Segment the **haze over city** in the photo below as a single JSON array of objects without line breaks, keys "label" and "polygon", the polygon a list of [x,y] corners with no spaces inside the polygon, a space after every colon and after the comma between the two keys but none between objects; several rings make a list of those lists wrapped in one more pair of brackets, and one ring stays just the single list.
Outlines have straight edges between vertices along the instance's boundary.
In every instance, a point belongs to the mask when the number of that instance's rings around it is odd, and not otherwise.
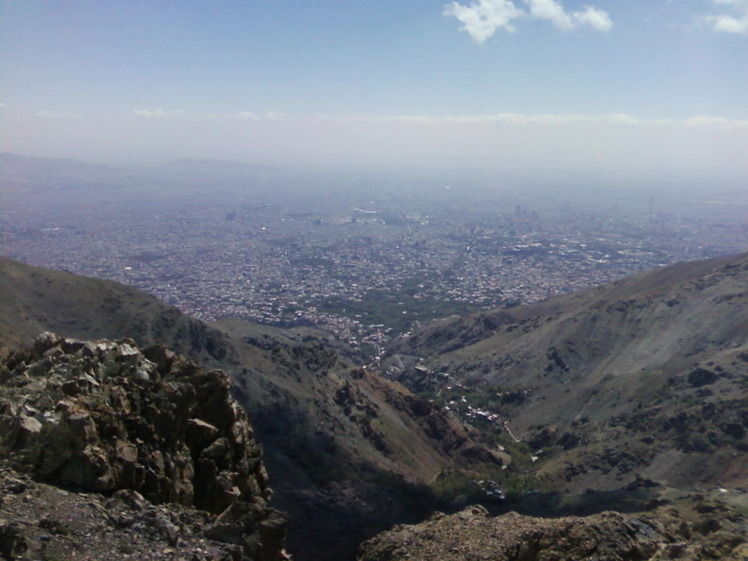
[{"label": "haze over city", "polygon": [[2,2],[4,79],[0,97],[3,133],[1,151],[33,156],[73,158],[102,163],[160,163],[176,158],[218,159],[279,165],[451,168],[608,175],[741,181],[748,176],[748,48],[748,4],[741,0],[706,0],[637,2],[532,0],[320,2],[128,2],[79,0]]}]

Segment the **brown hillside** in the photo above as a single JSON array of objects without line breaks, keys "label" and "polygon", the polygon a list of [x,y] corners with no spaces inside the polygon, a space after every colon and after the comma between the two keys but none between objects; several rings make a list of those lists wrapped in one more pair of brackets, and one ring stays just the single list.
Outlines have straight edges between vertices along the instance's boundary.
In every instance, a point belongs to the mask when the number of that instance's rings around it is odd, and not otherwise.
[{"label": "brown hillside", "polygon": [[[671,486],[692,488],[707,485],[745,485],[748,481],[748,381],[748,254],[674,266],[634,276],[609,285],[534,305],[437,323],[400,342],[392,352],[420,358],[421,368],[394,369],[393,374],[407,385],[436,393],[447,385],[466,384],[465,394],[481,397],[481,404],[499,415],[513,433],[540,453],[541,473],[549,477],[557,488],[580,492],[586,489],[615,489],[632,482],[637,474]],[[424,378],[424,365],[431,374]]]}]

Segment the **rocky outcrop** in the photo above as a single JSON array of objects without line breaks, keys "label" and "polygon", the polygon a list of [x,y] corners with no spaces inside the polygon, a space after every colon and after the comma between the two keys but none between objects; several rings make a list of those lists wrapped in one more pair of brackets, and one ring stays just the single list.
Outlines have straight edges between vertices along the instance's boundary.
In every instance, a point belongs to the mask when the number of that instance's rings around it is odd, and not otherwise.
[{"label": "rocky outcrop", "polygon": [[414,526],[398,526],[362,544],[359,561],[393,561],[403,559],[414,561],[462,561],[466,559],[500,561],[575,561],[580,560],[615,561],[648,561],[674,559],[686,560],[707,559],[740,559],[748,549],[744,544],[745,519],[739,513],[711,519],[710,528],[703,528],[704,520],[697,524],[691,524],[672,512],[634,516],[609,511],[587,517],[535,518],[511,512],[494,518],[482,507],[474,506],[452,515],[436,514],[427,521]]},{"label": "rocky outcrop", "polygon": [[0,559],[17,561],[62,560],[83,559],[90,561],[130,560],[135,561],[236,561],[247,557],[241,545],[213,540],[206,537],[207,530],[213,525],[215,517],[206,512],[174,503],[152,504],[136,491],[122,489],[109,496],[97,493],[72,491],[33,480],[28,474],[16,472],[0,462]]},{"label": "rocky outcrop", "polygon": [[285,516],[267,506],[270,492],[260,450],[243,410],[231,397],[229,377],[219,371],[207,371],[158,345],[141,351],[131,340],[89,342],[64,339],[47,332],[37,339],[33,348],[13,353],[0,366],[0,457],[8,457],[13,468],[45,482],[108,495],[123,490],[135,492],[153,504],[174,503],[204,511],[210,518],[203,531],[207,538],[239,546],[243,558],[267,561],[279,558],[284,538]]}]

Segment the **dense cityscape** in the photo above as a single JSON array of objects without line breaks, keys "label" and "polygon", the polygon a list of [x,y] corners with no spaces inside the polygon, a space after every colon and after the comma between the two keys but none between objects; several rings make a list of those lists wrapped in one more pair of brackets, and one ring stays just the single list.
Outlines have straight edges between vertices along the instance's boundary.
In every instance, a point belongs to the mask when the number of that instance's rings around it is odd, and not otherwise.
[{"label": "dense cityscape", "polygon": [[357,346],[367,344],[374,349],[415,322],[453,314],[530,302],[608,282],[634,272],[675,262],[740,252],[748,249],[745,201],[708,200],[703,197],[601,195],[592,191],[562,198],[540,191],[473,189],[469,191],[447,185],[403,189],[342,191],[335,189],[289,194],[277,189],[236,189],[197,193],[168,189],[136,194],[66,190],[8,192],[2,216],[3,255],[33,264],[118,281],[137,287],[206,321],[232,316],[275,325],[316,325]]}]

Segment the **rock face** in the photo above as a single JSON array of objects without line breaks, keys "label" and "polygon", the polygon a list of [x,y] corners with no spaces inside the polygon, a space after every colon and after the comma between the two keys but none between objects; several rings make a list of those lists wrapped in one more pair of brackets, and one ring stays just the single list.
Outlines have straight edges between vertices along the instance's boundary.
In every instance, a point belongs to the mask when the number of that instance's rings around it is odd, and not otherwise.
[{"label": "rock face", "polygon": [[[483,507],[475,506],[453,515],[435,514],[429,521],[413,526],[398,526],[364,543],[358,561],[393,561],[403,559],[414,561],[438,560],[443,561],[483,560],[500,561],[642,561],[674,559],[688,560],[705,559],[741,559],[746,550],[742,530],[737,532],[735,523],[726,517],[708,529],[693,525],[673,514],[633,516],[609,511],[587,517],[569,517],[550,519],[528,517],[513,512],[492,518]],[[722,525],[731,527],[732,532],[723,531]]]},{"label": "rock face", "polygon": [[271,560],[279,558],[285,531],[285,516],[267,506],[270,493],[259,447],[242,408],[231,398],[229,377],[219,371],[207,371],[158,345],[141,351],[131,340],[86,342],[64,339],[44,332],[30,349],[11,354],[0,367],[0,457],[8,457],[13,468],[31,474],[35,479],[80,490],[109,494],[123,490],[135,491],[153,503],[175,503],[205,511],[211,518],[204,531],[207,538],[238,545],[245,559]]},{"label": "rock face", "polygon": [[135,561],[236,561],[242,558],[242,546],[206,538],[206,532],[214,522],[214,517],[207,512],[173,503],[155,505],[147,501],[137,491],[121,490],[108,497],[98,493],[69,491],[33,480],[28,474],[19,473],[0,463],[0,559],[18,561],[59,560],[83,559],[90,561],[130,560]]}]

